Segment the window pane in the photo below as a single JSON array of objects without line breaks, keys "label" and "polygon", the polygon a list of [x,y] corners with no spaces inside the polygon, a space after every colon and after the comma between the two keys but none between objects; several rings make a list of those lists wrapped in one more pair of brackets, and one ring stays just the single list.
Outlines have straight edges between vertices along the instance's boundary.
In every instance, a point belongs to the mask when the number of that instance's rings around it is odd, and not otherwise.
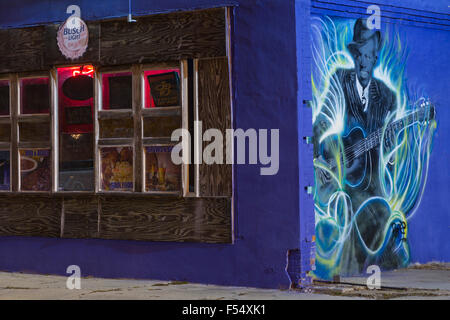
[{"label": "window pane", "polygon": [[11,138],[11,125],[7,123],[3,124],[0,124],[0,142],[10,142]]},{"label": "window pane", "polygon": [[3,191],[9,191],[10,189],[10,151],[0,151],[0,190]]},{"label": "window pane", "polygon": [[65,125],[69,126],[73,125],[77,126],[84,125],[92,125],[93,123],[92,111],[92,107],[93,106],[90,105],[86,106],[79,106],[71,108],[68,105],[65,109],[64,107],[65,116],[64,114],[65,120]]},{"label": "window pane", "polygon": [[50,94],[49,81],[48,77],[40,77],[42,78],[20,79],[21,101],[21,114],[42,114],[49,113],[50,107]]},{"label": "window pane", "polygon": [[100,138],[132,138],[134,134],[134,122],[132,118],[128,118],[124,119],[99,119],[99,132]]},{"label": "window pane", "polygon": [[60,130],[59,135],[59,191],[94,191],[94,155],[93,122],[94,103],[93,96],[94,91],[93,82],[93,67],[89,65],[58,69],[59,125]]},{"label": "window pane", "polygon": [[20,162],[21,184],[21,191],[51,191],[51,156],[50,149],[24,149],[19,151],[20,153]]},{"label": "window pane", "polygon": [[152,117],[144,118],[143,121],[144,133],[144,137],[171,137],[173,131],[181,127],[181,117],[177,116],[162,116],[160,117]]},{"label": "window pane", "polygon": [[123,72],[121,73],[108,73],[102,75],[102,110],[121,109],[132,109],[132,72]]},{"label": "window pane", "polygon": [[144,72],[145,84],[145,108],[161,107],[180,106],[180,71],[177,69],[171,69],[169,70],[153,70]]},{"label": "window pane", "polygon": [[101,191],[133,191],[134,189],[133,155],[133,147],[104,147],[100,148],[101,166]]},{"label": "window pane", "polygon": [[10,96],[9,81],[7,80],[0,80],[0,116],[10,115]]},{"label": "window pane", "polygon": [[50,142],[50,122],[46,122],[32,123],[19,123],[19,140],[22,142]]},{"label": "window pane", "polygon": [[62,133],[61,138],[59,176],[59,191],[94,191],[93,150],[93,133],[71,134]]},{"label": "window pane", "polygon": [[153,146],[149,147],[145,147],[145,189],[148,192],[177,192],[181,190],[181,165],[174,165],[171,159],[172,146]]}]

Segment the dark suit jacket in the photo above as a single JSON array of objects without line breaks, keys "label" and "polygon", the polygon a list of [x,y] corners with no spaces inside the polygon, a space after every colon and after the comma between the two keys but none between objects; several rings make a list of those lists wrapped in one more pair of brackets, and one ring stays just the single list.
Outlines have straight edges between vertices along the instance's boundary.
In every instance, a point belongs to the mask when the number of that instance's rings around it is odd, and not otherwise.
[{"label": "dark suit jacket", "polygon": [[[372,77],[369,87],[369,101],[367,110],[364,113],[364,107],[359,96],[356,85],[356,72],[352,69],[338,69],[334,77],[341,85],[345,99],[345,121],[344,136],[350,132],[354,127],[361,127],[365,132],[366,136],[382,127],[389,112],[393,112],[396,107],[396,96],[384,83]],[[364,181],[359,187],[351,188],[349,187],[345,189],[351,197],[354,211],[369,197],[378,196],[382,196],[382,192],[379,177],[379,158],[380,148],[376,147],[368,152],[366,160],[367,160],[366,175],[364,173],[352,172],[357,177],[365,177]],[[314,149],[315,157],[319,156],[321,147],[317,140],[326,128],[325,121],[319,116],[314,125],[314,136],[315,140]]]},{"label": "dark suit jacket", "polygon": [[[382,127],[389,112],[393,112],[396,107],[396,95],[384,83],[377,79],[372,78],[369,87],[369,102],[367,110],[364,113],[364,107],[359,96],[356,85],[356,72],[352,69],[339,69],[336,73],[342,87],[345,96],[346,106],[346,114],[345,129],[346,133],[356,126],[360,127],[365,131],[366,136]],[[367,196],[381,196],[379,173],[378,169],[380,148],[377,147],[368,152],[367,162],[368,161],[369,186],[364,186],[362,191],[358,188],[353,190],[349,189],[348,191],[352,198],[354,206],[358,207]]]},{"label": "dark suit jacket", "polygon": [[346,129],[348,130],[358,125],[366,131],[366,134],[369,134],[383,126],[386,117],[389,111],[395,111],[396,98],[395,94],[382,82],[374,78],[372,78],[369,88],[369,104],[366,112],[363,111],[364,107],[359,97],[356,85],[356,72],[352,69],[341,69],[336,72],[336,74],[342,86],[345,97],[347,110]]}]

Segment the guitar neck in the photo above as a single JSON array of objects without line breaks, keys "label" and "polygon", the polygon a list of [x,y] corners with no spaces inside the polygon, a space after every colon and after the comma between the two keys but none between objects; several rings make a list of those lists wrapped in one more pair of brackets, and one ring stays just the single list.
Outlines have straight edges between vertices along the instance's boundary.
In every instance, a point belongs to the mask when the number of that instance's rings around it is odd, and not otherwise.
[{"label": "guitar neck", "polygon": [[[354,159],[375,148],[380,145],[383,134],[383,128],[379,128],[379,129],[371,133],[367,137],[348,147],[344,150],[347,160],[350,153],[353,160]],[[384,130],[386,132],[398,132],[406,127],[412,123],[426,118],[426,114],[423,108],[389,124]],[[330,159],[327,163],[329,168],[333,170],[336,166],[336,163],[334,159]],[[430,108],[430,118],[434,118],[434,108]],[[341,153],[341,158],[344,158],[342,152]]]},{"label": "guitar neck", "polygon": [[[379,127],[379,129],[375,131],[368,135],[368,137],[352,146],[351,148],[354,149],[355,156],[359,156],[363,154],[380,145],[383,133],[383,129]],[[415,122],[422,118],[424,113],[423,109],[421,109],[412,113],[405,117],[393,122],[386,127],[385,132],[399,132],[410,124]],[[360,144],[363,143],[363,146]]]}]

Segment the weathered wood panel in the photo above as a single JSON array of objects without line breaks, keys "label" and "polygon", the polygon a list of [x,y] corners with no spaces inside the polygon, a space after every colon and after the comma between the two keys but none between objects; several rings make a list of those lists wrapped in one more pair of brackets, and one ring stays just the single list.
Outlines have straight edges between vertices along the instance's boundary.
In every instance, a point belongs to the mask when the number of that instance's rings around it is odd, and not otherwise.
[{"label": "weathered wood panel", "polygon": [[178,61],[182,59],[226,56],[225,15],[224,8],[153,15],[145,17],[138,17],[136,23],[129,23],[124,19],[99,22],[87,22],[89,33],[89,42],[87,50],[83,56],[73,61],[65,58],[61,53],[58,47],[56,37],[59,24],[54,24],[45,26],[0,30],[0,73],[17,72],[24,72],[48,70],[50,66],[68,64],[91,63],[98,66],[107,66],[127,64]]},{"label": "weathered wood panel", "polygon": [[[200,196],[231,196],[232,192],[232,166],[226,164],[226,129],[231,129],[231,102],[229,80],[228,62],[227,58],[217,58],[213,59],[198,60],[198,90],[198,115],[200,121],[202,121],[202,128],[203,132],[209,129],[218,129],[222,132],[224,148],[223,149],[223,164],[204,164],[199,165],[200,174],[199,179]],[[211,142],[203,142],[203,151],[206,146]]]},{"label": "weathered wood panel", "polygon": [[128,201],[124,201],[114,196],[107,196],[101,198],[100,238],[109,239],[135,240],[144,241],[186,242],[231,243],[231,200],[227,198],[208,199],[167,197],[134,197]]},{"label": "weathered wood panel", "polygon": [[8,194],[0,194],[0,236],[26,236],[49,237],[78,238],[94,238],[128,240],[167,242],[231,243],[232,239],[231,214],[231,198],[182,198],[171,196],[162,196],[127,194],[96,195],[92,194],[56,194],[52,196],[26,193],[22,194],[14,193]]},{"label": "weathered wood panel", "polygon": [[100,59],[99,43],[100,39],[100,22],[86,22],[88,28],[89,34],[88,47],[82,57],[71,61],[64,57],[58,47],[57,42],[57,32],[60,26],[60,24],[49,25],[45,27],[45,51],[43,57],[43,64],[47,66],[67,64],[69,62],[75,64],[87,63],[98,64]]},{"label": "weathered wood panel", "polygon": [[37,71],[44,70],[43,59],[45,48],[45,27],[28,27],[30,28],[10,29],[4,29],[0,30],[0,73],[14,72]]},{"label": "weathered wood panel", "polygon": [[79,197],[73,198],[65,197],[63,201],[63,221],[61,235],[64,238],[98,238],[98,222],[99,218],[98,211],[98,197],[93,196],[91,197]]},{"label": "weathered wood panel", "polygon": [[56,199],[51,198],[47,196],[2,196],[0,200],[0,236],[28,236],[51,237],[60,237],[60,221],[61,203]]},{"label": "weathered wood panel", "polygon": [[145,17],[138,17],[136,23],[129,23],[125,20],[107,21],[101,23],[101,41],[100,48],[102,65],[116,65],[132,63],[146,63],[179,60],[186,58],[226,56],[225,21],[225,12],[223,8],[156,15]]}]

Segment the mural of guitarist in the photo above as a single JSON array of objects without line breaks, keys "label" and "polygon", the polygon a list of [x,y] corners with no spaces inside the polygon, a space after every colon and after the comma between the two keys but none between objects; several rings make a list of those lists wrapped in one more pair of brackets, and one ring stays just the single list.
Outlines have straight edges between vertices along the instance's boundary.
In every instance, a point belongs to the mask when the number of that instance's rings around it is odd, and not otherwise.
[{"label": "mural of guitarist", "polygon": [[[430,109],[415,112],[401,118],[396,117],[398,108],[397,93],[390,89],[386,83],[374,76],[374,71],[379,62],[379,54],[383,45],[382,36],[379,30],[369,29],[365,19],[359,19],[354,23],[352,39],[345,44],[345,52],[350,54],[345,60],[336,58],[336,52],[329,53],[328,59],[324,59],[323,68],[328,74],[321,92],[315,92],[314,108],[314,148],[316,180],[315,200],[316,204],[316,236],[318,243],[318,267],[328,269],[328,277],[335,274],[346,275],[363,274],[368,266],[375,264],[384,269],[390,269],[404,265],[408,262],[409,249],[406,240],[406,213],[392,205],[394,197],[393,192],[387,191],[386,180],[392,180],[391,173],[396,171],[395,163],[398,150],[407,137],[405,129],[412,124],[430,117]],[[330,57],[336,59],[334,65],[330,67]],[[318,52],[326,54],[323,46]]]}]

